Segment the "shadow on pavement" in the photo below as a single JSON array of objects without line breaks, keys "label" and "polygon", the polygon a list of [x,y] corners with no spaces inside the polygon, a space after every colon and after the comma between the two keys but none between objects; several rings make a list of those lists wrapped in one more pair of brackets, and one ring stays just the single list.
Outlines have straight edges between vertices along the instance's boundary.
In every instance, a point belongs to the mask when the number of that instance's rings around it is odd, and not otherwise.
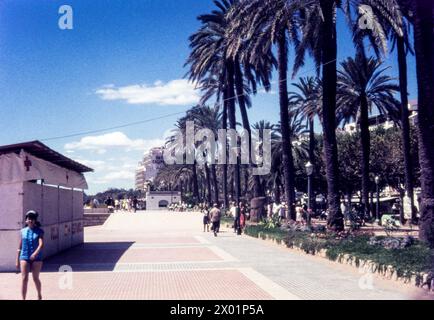
[{"label": "shadow on pavement", "polygon": [[88,242],[64,251],[46,259],[45,259],[42,272],[57,272],[63,265],[63,268],[71,267],[73,271],[83,272],[88,271],[112,271],[123,255],[135,242]]}]

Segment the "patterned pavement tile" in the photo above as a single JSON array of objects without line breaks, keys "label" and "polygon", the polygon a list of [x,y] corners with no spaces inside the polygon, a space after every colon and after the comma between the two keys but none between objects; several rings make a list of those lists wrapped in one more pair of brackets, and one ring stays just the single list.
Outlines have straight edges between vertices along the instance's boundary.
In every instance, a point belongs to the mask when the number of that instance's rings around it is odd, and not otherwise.
[{"label": "patterned pavement tile", "polygon": [[[66,281],[66,275],[57,273],[42,273],[41,278],[44,288],[44,299],[72,299],[76,300],[89,299],[149,299],[158,300],[162,299],[173,300],[187,300],[191,299],[206,300],[214,299],[219,300],[227,299],[232,300],[248,299],[257,300],[272,299],[273,297],[250,280],[241,272],[237,270],[215,270],[177,271],[153,272],[94,272],[72,273],[71,282]],[[6,291],[9,299],[19,299],[19,289],[20,278],[18,274],[13,279],[9,279],[7,288],[0,295],[0,299]],[[29,282],[29,299],[34,299],[36,295],[33,283]],[[64,290],[59,288],[59,283],[64,286]],[[66,286],[70,283],[71,287]]]}]

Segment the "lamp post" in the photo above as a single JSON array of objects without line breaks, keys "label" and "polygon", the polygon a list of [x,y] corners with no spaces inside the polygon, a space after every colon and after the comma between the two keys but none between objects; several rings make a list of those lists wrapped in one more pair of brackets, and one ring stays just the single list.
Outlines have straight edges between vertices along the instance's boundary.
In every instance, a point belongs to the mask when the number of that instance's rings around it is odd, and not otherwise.
[{"label": "lamp post", "polygon": [[312,193],[311,186],[311,179],[313,172],[313,165],[310,163],[312,162],[307,162],[305,166],[306,170],[306,173],[308,177],[308,208],[311,208],[311,197]]},{"label": "lamp post", "polygon": [[375,222],[378,223],[379,223],[379,210],[380,206],[379,199],[379,188],[380,178],[379,176],[375,176],[376,191],[376,218]]},{"label": "lamp post", "polygon": [[313,169],[313,167],[312,163],[309,161],[308,161],[305,166],[306,170],[306,173],[308,177],[308,202],[307,219],[307,223],[310,224],[310,220],[311,204],[312,193],[311,186],[312,186],[311,181],[314,167]]}]

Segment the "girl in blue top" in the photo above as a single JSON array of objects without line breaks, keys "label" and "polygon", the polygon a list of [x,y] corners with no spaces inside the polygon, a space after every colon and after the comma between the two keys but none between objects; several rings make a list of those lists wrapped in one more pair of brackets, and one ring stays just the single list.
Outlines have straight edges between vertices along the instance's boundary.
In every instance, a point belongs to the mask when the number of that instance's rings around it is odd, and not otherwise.
[{"label": "girl in blue top", "polygon": [[40,223],[37,221],[38,213],[32,210],[26,213],[26,227],[21,230],[20,243],[17,256],[16,268],[21,270],[22,278],[22,286],[21,291],[23,300],[26,299],[28,279],[28,275],[31,270],[33,278],[38,294],[38,299],[42,300],[41,289],[41,283],[39,276],[42,266],[42,252],[44,231],[40,227]]}]

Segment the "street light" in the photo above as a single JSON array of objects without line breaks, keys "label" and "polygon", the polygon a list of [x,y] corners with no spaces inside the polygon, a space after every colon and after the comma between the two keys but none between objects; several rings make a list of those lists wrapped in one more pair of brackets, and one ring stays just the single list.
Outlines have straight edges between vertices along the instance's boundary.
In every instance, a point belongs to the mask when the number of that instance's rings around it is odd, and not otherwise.
[{"label": "street light", "polygon": [[313,172],[313,166],[311,162],[309,161],[308,161],[305,166],[306,170],[306,173],[308,177],[308,207],[310,210],[311,206],[311,179]]},{"label": "street light", "polygon": [[308,202],[307,223],[310,224],[310,220],[311,202],[312,191],[311,189],[312,185],[311,184],[311,180],[313,172],[313,164],[309,161],[308,161],[305,166],[306,170],[306,173],[308,177]]},{"label": "street light", "polygon": [[379,210],[380,206],[379,199],[379,188],[380,178],[379,176],[375,176],[374,180],[376,185],[376,218],[375,222],[378,223],[379,223]]}]

